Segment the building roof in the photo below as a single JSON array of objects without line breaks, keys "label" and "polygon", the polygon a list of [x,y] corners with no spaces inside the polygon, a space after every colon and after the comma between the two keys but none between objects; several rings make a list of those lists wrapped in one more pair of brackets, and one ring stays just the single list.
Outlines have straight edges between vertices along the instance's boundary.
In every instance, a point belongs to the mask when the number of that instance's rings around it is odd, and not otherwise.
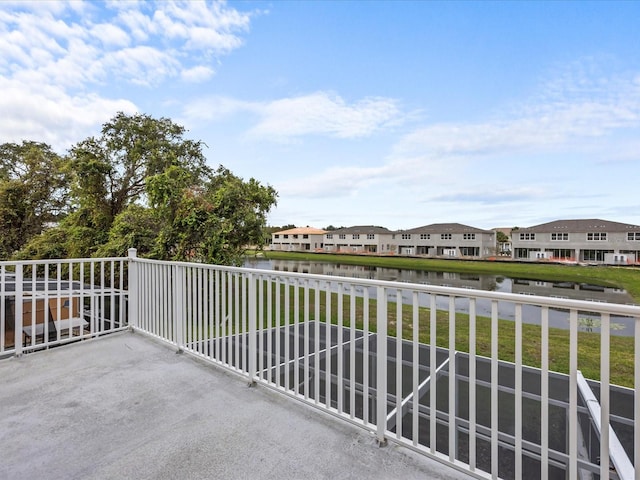
[{"label": "building roof", "polygon": [[274,232],[272,233],[277,234],[285,234],[292,235],[296,234],[301,235],[301,234],[314,235],[323,235],[327,231],[310,227],[297,227],[291,229]]},{"label": "building roof", "polygon": [[516,231],[525,232],[545,233],[564,232],[576,232],[580,233],[587,232],[608,232],[610,233],[619,232],[640,231],[640,226],[636,225],[598,219],[575,219],[571,220],[559,220],[524,228],[520,228]]},{"label": "building roof", "polygon": [[375,226],[351,226],[327,232],[325,233],[334,234],[391,234],[392,232],[385,227]]},{"label": "building roof", "polygon": [[457,223],[437,223],[409,229],[398,231],[398,233],[437,233],[435,234],[444,233],[486,233],[493,234],[494,232],[490,230],[483,230],[478,228]]}]

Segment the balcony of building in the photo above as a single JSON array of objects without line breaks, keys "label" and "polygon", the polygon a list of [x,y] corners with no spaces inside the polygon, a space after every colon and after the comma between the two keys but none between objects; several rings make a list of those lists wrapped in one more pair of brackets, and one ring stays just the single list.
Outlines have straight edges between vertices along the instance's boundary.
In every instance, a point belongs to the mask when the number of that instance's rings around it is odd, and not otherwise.
[{"label": "balcony of building", "polygon": [[[137,259],[132,251],[129,258],[0,263],[0,375],[4,386],[0,393],[0,430],[4,439],[0,478],[608,478],[637,479],[640,400],[635,388],[640,384],[640,307],[422,285]],[[567,366],[555,372],[550,350],[558,335],[566,339]],[[597,338],[597,372],[584,375],[585,358],[577,353]],[[618,342],[608,326],[626,321],[635,336]],[[634,370],[620,373],[617,357],[630,356]],[[581,319],[599,325],[597,333],[580,332]],[[540,364],[531,365],[526,354],[536,348]]]}]

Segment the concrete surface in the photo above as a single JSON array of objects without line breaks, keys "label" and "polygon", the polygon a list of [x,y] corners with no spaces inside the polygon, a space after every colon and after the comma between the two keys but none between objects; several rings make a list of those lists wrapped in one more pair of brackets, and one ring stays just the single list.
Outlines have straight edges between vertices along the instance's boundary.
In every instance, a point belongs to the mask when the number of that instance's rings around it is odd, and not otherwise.
[{"label": "concrete surface", "polygon": [[242,378],[174,351],[139,334],[127,332],[0,361],[0,479],[325,479],[465,479],[470,477],[395,445],[379,448],[371,434],[261,386],[249,389]]}]

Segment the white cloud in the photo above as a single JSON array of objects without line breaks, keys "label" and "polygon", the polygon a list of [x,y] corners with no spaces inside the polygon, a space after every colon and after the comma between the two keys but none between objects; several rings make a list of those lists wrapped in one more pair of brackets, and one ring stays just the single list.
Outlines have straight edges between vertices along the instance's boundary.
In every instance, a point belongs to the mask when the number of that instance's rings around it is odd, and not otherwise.
[{"label": "white cloud", "polygon": [[115,78],[120,82],[144,86],[158,85],[172,78],[191,83],[204,81],[213,75],[217,55],[227,54],[242,45],[241,35],[248,30],[252,13],[240,12],[223,2],[188,1],[184,2],[132,2],[122,1],[107,3],[51,2],[0,2],[0,78],[3,87],[0,105],[3,141],[19,141],[26,139],[45,141],[64,148],[81,139],[89,125],[96,127],[119,111],[135,111],[135,105],[127,100],[106,98],[91,92]]},{"label": "white cloud", "polygon": [[181,73],[181,77],[185,82],[194,83],[199,83],[208,80],[215,75],[215,70],[209,67],[205,66],[197,66],[190,69],[184,70]]},{"label": "white cloud", "polygon": [[293,180],[277,185],[282,196],[297,197],[325,198],[329,197],[333,198],[354,195],[359,189],[367,187],[386,179],[392,172],[390,166],[381,166],[377,167],[334,167],[326,170],[320,174]]},{"label": "white cloud", "polygon": [[0,90],[3,94],[0,98],[0,110],[3,114],[0,118],[0,143],[27,140],[41,141],[50,144],[57,152],[63,152],[77,142],[88,136],[96,133],[96,127],[109,119],[117,112],[135,113],[138,109],[132,102],[122,99],[110,100],[91,94],[71,96],[59,87],[47,86],[33,88],[20,82],[0,78]]},{"label": "white cloud", "polygon": [[262,105],[259,111],[261,118],[257,125],[250,130],[249,134],[256,137],[279,140],[311,134],[326,135],[341,138],[365,137],[388,124],[398,120],[400,111],[395,100],[384,98],[366,98],[350,105],[345,102],[340,96],[324,92],[319,92],[309,95],[278,100]]},{"label": "white cloud", "polygon": [[197,123],[201,121],[219,121],[227,117],[237,113],[250,112],[257,112],[260,108],[260,104],[238,100],[229,97],[215,96],[208,96],[210,97],[201,98],[186,104],[183,108],[183,116],[187,119],[187,123]]},{"label": "white cloud", "polygon": [[[578,85],[566,84],[566,79],[550,87],[554,95],[539,98],[507,113],[504,118],[473,124],[459,123],[437,124],[421,128],[403,137],[396,146],[394,154],[401,156],[409,153],[424,152],[437,156],[502,154],[522,151],[533,152],[556,148],[586,139],[605,136],[617,129],[635,127],[640,124],[640,85],[632,79],[609,81],[598,79],[587,86],[584,79]],[[560,83],[565,84],[564,89],[559,88]]]},{"label": "white cloud", "polygon": [[97,39],[106,47],[127,47],[130,43],[130,36],[121,28],[112,24],[97,24],[91,30],[91,34]]},{"label": "white cloud", "polygon": [[338,138],[357,138],[370,136],[377,131],[400,122],[401,113],[396,100],[381,97],[365,98],[349,105],[341,96],[326,92],[316,92],[308,95],[280,99],[267,102],[248,102],[225,97],[212,97],[200,99],[185,106],[183,114],[192,121],[221,119],[226,116],[241,112],[248,112],[257,117],[256,123],[247,133],[250,138],[280,142],[307,135],[320,135]]}]

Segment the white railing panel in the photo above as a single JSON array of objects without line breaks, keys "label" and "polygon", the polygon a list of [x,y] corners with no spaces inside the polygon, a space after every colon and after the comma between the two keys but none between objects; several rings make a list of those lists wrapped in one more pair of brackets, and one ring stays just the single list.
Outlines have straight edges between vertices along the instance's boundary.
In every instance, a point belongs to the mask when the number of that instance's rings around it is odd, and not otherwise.
[{"label": "white railing panel", "polygon": [[[140,301],[167,302],[166,323],[164,308],[150,304],[138,310],[140,326],[168,340],[172,331],[178,347],[204,357],[256,381],[374,432],[379,442],[395,441],[480,478],[552,478],[565,471],[567,476],[594,473],[603,475],[608,469],[606,458],[599,466],[596,459],[584,457],[583,442],[600,442],[595,449],[602,454],[608,449],[608,434],[598,437],[584,419],[589,412],[578,394],[576,379],[582,361],[577,356],[583,336],[578,334],[580,316],[602,320],[605,329],[614,317],[640,317],[639,307],[442,287],[182,263],[170,265],[136,258],[138,266],[159,263],[151,278],[140,273],[137,287]],[[560,375],[550,370],[551,314],[567,323],[568,371]],[[600,424],[613,418],[609,404],[610,334],[605,334],[601,343],[601,417]],[[540,364],[532,367],[525,362],[525,346],[530,341],[539,343]],[[560,445],[558,428],[560,417],[566,420],[566,444]],[[530,337],[528,322],[539,323],[539,338]],[[505,347],[502,331],[513,337],[513,345]],[[463,341],[464,327],[468,326],[468,342]],[[502,466],[506,460],[513,461],[512,469]],[[634,356],[639,358],[637,332]],[[637,442],[638,425],[631,420]],[[395,326],[389,326],[389,318],[395,318]],[[504,317],[505,305],[512,313]],[[635,384],[640,384],[636,368]],[[637,397],[634,406],[640,410]]]},{"label": "white railing panel", "polygon": [[0,262],[0,354],[21,354],[72,342],[128,328],[127,287],[128,265],[123,258],[104,259],[40,260],[36,261]]}]

